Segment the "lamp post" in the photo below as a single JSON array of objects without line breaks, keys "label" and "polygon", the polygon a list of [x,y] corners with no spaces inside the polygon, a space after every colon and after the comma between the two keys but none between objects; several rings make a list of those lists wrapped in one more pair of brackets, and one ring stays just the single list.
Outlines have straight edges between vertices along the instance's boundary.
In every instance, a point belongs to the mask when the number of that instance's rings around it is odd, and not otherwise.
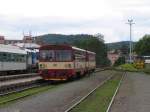
[{"label": "lamp post", "polygon": [[129,24],[130,28],[130,52],[129,56],[130,60],[130,63],[132,63],[132,25],[136,23],[133,23],[133,19],[128,19],[128,23],[126,24]]}]

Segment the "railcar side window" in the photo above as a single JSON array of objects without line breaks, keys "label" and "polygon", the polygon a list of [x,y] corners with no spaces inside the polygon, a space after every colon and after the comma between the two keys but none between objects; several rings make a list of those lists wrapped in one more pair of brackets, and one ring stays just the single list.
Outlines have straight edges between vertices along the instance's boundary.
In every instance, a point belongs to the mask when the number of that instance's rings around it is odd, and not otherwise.
[{"label": "railcar side window", "polygon": [[3,57],[1,52],[0,55],[0,61],[3,61]]},{"label": "railcar side window", "polygon": [[0,61],[7,62],[25,62],[26,58],[25,55],[18,54],[12,53],[1,52],[0,55]]},{"label": "railcar side window", "polygon": [[15,59],[14,54],[11,54],[11,61],[13,62]]},{"label": "railcar side window", "polygon": [[9,61],[11,61],[10,56],[11,58],[11,54],[9,53],[7,53],[7,61],[11,62]]},{"label": "railcar side window", "polygon": [[25,55],[22,55],[22,62],[25,62],[26,60],[26,59]]},{"label": "railcar side window", "polygon": [[80,62],[84,62],[86,59],[86,53],[82,51],[74,51],[75,56],[75,60]]},{"label": "railcar side window", "polygon": [[6,61],[7,60],[7,56],[6,53],[3,53],[3,61]]},{"label": "railcar side window", "polygon": [[90,54],[89,57],[89,61],[95,61],[95,55]]}]

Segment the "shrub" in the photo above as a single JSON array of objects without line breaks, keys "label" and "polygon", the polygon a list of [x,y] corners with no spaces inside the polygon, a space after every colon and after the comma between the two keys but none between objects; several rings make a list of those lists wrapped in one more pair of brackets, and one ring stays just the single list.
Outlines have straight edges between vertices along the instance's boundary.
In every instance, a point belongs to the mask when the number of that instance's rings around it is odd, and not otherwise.
[{"label": "shrub", "polygon": [[138,71],[134,66],[133,64],[122,64],[124,65],[120,65],[120,67],[122,70],[129,71]]},{"label": "shrub", "polygon": [[114,66],[118,66],[124,64],[125,64],[125,57],[119,57],[118,59],[114,64]]},{"label": "shrub", "polygon": [[148,74],[150,74],[150,68],[145,68],[143,71]]}]

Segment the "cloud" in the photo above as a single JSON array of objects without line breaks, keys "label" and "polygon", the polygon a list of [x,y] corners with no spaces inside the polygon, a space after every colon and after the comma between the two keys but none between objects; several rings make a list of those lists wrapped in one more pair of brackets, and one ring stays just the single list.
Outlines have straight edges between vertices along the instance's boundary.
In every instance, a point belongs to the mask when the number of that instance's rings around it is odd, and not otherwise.
[{"label": "cloud", "polygon": [[0,0],[1,4],[0,5],[0,23],[1,25],[0,30],[0,34],[5,36],[9,39],[22,39],[22,34],[23,30],[26,34],[31,29],[33,36],[38,35],[50,33],[74,34],[86,33],[91,34],[100,33],[104,34],[106,42],[112,42],[125,40],[129,40],[129,27],[126,23],[129,18],[133,18],[135,23],[136,23],[133,27],[133,40],[136,41],[144,35],[149,33],[150,17],[149,13],[150,11],[150,1],[146,0],[128,0],[124,1],[116,0],[62,0],[21,0],[12,0],[14,1],[6,0]]}]

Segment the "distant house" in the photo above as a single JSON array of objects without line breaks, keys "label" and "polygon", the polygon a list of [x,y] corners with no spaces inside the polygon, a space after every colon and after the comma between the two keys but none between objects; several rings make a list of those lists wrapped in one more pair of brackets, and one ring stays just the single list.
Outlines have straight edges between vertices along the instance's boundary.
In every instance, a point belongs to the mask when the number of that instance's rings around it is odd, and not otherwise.
[{"label": "distant house", "polygon": [[109,51],[107,54],[108,59],[111,61],[111,65],[113,66],[116,61],[117,61],[120,56],[120,52],[119,51],[115,52],[117,51]]}]

